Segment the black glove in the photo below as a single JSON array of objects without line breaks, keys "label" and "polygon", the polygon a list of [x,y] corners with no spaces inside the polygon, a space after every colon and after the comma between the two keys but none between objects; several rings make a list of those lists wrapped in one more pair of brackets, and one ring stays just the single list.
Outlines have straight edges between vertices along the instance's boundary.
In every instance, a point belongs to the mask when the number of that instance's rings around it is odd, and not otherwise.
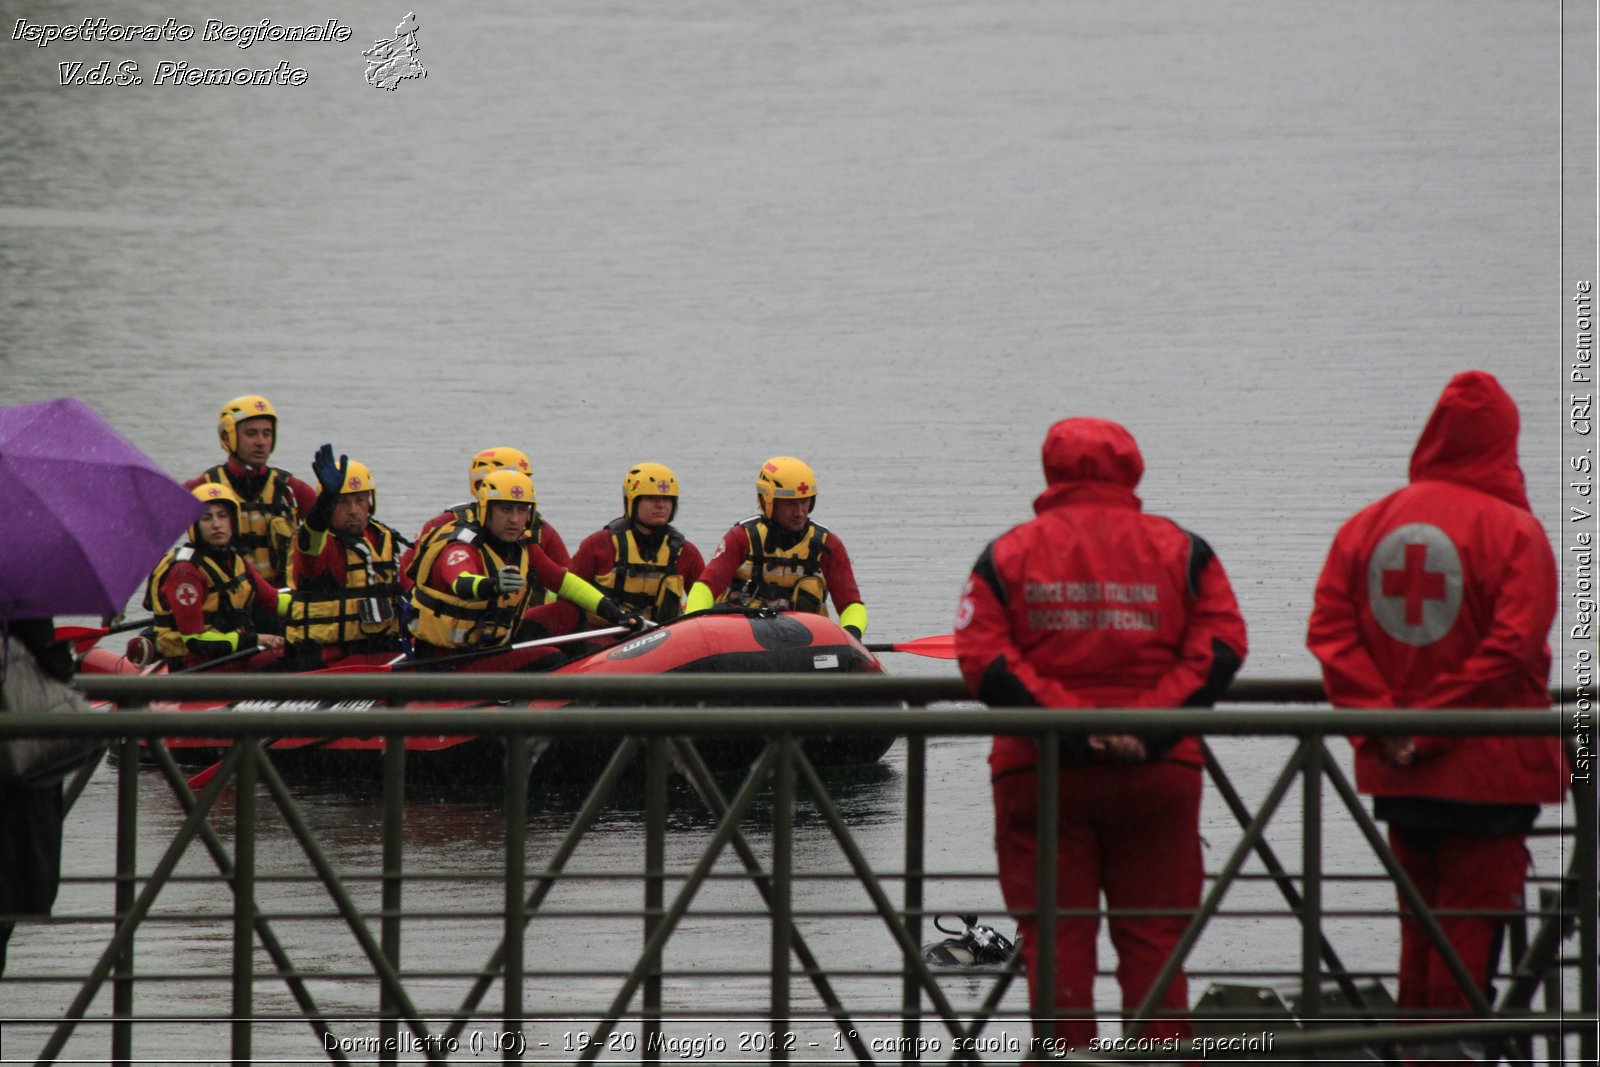
[{"label": "black glove", "polygon": [[614,601],[608,598],[602,598],[597,605],[594,613],[612,625],[625,627],[630,630],[637,630],[643,627],[643,619],[637,614],[626,611]]},{"label": "black glove", "polygon": [[339,462],[335,464],[331,444],[325,442],[313,457],[312,468],[323,493],[335,496],[339,494],[345,482],[349,462],[347,456],[339,456]]},{"label": "black glove", "polygon": [[845,625],[841,628],[853,637],[858,641],[862,639],[862,631],[854,625]]}]

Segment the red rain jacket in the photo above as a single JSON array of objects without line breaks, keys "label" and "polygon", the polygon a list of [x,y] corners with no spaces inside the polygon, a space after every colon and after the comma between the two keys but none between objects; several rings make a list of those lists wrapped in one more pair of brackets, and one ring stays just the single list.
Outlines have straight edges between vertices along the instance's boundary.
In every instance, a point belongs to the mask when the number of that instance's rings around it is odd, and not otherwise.
[{"label": "red rain jacket", "polygon": [[[1357,513],[1338,531],[1317,585],[1306,645],[1323,665],[1325,690],[1336,707],[1547,708],[1551,655],[1547,640],[1558,602],[1556,561],[1544,530],[1529,508],[1517,456],[1518,414],[1515,403],[1491,375],[1471,370],[1450,380],[1420,437],[1410,463],[1410,484]],[[1418,760],[1404,769],[1385,762],[1377,738],[1355,740],[1357,785],[1366,794],[1496,803],[1560,802],[1567,781],[1557,737],[1416,737]]]},{"label": "red rain jacket", "polygon": [[[1034,502],[1037,517],[1008,531],[984,549],[964,589],[954,630],[960,668],[973,694],[991,705],[1032,705],[1050,707],[1172,707],[1210,704],[1224,691],[1247,653],[1246,627],[1223,568],[1207,544],[1167,519],[1145,514],[1134,489],[1143,473],[1143,461],[1133,437],[1121,425],[1100,419],[1072,418],[1054,424],[1043,448],[1047,488]],[[1028,737],[1000,736],[995,739],[989,762],[995,775],[1036,763],[1036,747]],[[1199,764],[1198,743],[1191,737],[1174,742],[1166,757]],[[1081,747],[1064,738],[1063,749],[1086,759]]]}]

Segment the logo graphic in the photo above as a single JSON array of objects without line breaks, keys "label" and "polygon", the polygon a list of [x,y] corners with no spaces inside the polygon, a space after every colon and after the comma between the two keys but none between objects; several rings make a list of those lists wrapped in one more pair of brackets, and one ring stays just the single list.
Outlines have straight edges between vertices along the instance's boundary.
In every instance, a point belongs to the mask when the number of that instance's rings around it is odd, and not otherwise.
[{"label": "logo graphic", "polygon": [[401,80],[426,77],[427,72],[415,56],[418,50],[417,37],[418,23],[414,14],[409,12],[395,30],[395,35],[392,39],[376,41],[373,47],[363,51],[363,56],[367,57],[366,82],[374,87],[394,91]]},{"label": "logo graphic", "polygon": [[360,490],[362,483],[362,478],[358,475],[350,478],[349,483],[351,490]]},{"label": "logo graphic", "polygon": [[1387,634],[1402,643],[1418,647],[1432,644],[1449,633],[1459,613],[1462,597],[1462,564],[1456,548],[1444,531],[1430,524],[1413,523],[1395,529],[1380,541],[1367,566],[1367,596],[1374,617]]},{"label": "logo graphic", "polygon": [[656,484],[658,491],[661,495],[667,495],[670,491],[670,483],[664,479],[659,479]]},{"label": "logo graphic", "polygon": [[187,607],[191,607],[199,603],[200,599],[199,592],[195,585],[187,582],[178,585],[174,593],[174,597],[178,604]]}]

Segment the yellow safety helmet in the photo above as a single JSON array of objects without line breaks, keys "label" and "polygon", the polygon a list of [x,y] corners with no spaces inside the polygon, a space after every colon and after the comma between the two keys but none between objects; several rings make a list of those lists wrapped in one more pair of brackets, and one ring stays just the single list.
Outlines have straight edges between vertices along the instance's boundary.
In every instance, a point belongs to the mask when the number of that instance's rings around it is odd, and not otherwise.
[{"label": "yellow safety helmet", "polygon": [[803,461],[793,457],[781,456],[769,459],[762,464],[756,480],[759,507],[763,516],[770,519],[772,515],[772,504],[775,499],[815,499],[818,495],[815,475],[811,467]]},{"label": "yellow safety helmet", "polygon": [[531,477],[531,462],[522,451],[505,446],[482,450],[473,457],[469,470],[469,490],[475,497],[480,483],[486,474],[494,470],[505,469],[516,470]]},{"label": "yellow safety helmet", "polygon": [[249,419],[265,417],[271,419],[274,433],[274,447],[277,442],[277,417],[273,406],[265,397],[257,395],[245,395],[229,401],[222,406],[218,421],[218,431],[221,447],[231,456],[238,448],[237,429],[238,424]]},{"label": "yellow safety helmet", "polygon": [[[233,523],[234,537],[238,537],[242,501],[232,488],[225,484],[214,482],[203,482],[191,489],[191,494],[204,505],[222,504],[230,511]],[[201,542],[198,517],[188,530],[188,539],[197,545]]]},{"label": "yellow safety helmet", "polygon": [[657,496],[672,498],[672,510],[667,521],[671,522],[676,515],[679,497],[679,486],[674,472],[663,464],[647,462],[637,465],[628,471],[623,480],[624,515],[631,521],[635,516],[635,507],[639,498]]},{"label": "yellow safety helmet", "polygon": [[371,510],[375,514],[376,506],[376,483],[369,469],[365,464],[355,460],[349,460],[345,480],[340,490],[340,495],[371,493]]},{"label": "yellow safety helmet", "polygon": [[489,504],[494,500],[536,506],[536,493],[531,477],[519,470],[511,469],[492,470],[483,476],[474,495],[477,503],[477,521],[481,524],[486,524]]}]

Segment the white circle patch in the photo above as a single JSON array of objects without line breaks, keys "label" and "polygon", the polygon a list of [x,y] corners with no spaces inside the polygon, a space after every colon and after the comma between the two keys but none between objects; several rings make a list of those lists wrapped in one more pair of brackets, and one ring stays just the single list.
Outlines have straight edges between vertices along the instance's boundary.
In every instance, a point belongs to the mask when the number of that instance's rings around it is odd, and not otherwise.
[{"label": "white circle patch", "polygon": [[1372,613],[1386,634],[1410,646],[1427,646],[1448,635],[1458,615],[1462,597],[1462,564],[1454,543],[1440,528],[1426,523],[1412,523],[1393,530],[1380,541],[1369,560],[1367,571],[1367,592]]}]

